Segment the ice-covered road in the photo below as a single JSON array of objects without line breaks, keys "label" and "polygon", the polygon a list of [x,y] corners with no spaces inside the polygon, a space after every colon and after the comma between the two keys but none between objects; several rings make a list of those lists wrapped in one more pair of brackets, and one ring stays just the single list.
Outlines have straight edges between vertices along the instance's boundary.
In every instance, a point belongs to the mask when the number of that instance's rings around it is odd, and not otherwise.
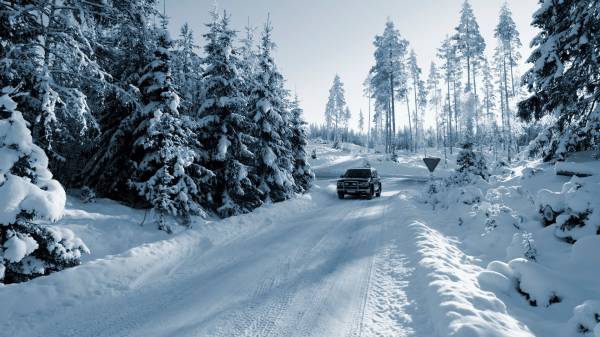
[{"label": "ice-covered road", "polygon": [[[29,322],[26,326],[8,325],[5,331],[14,336],[279,336],[431,336],[431,331],[421,331],[428,325],[414,295],[419,293],[419,284],[412,282],[414,239],[406,228],[414,219],[412,192],[423,183],[404,179],[385,179],[383,197],[370,200],[338,200],[332,190],[333,181],[320,180],[311,196],[314,206],[299,211],[276,214],[270,219],[272,223],[215,246],[196,238],[188,243],[179,244],[178,253],[155,249],[155,262],[108,278],[93,298],[81,298],[58,304],[55,311],[49,306],[33,310],[19,320]],[[86,277],[80,277],[80,287],[86,287]],[[84,273],[75,269],[73,275]],[[35,286],[44,289],[44,283]],[[123,259],[135,259],[135,255]]]}]

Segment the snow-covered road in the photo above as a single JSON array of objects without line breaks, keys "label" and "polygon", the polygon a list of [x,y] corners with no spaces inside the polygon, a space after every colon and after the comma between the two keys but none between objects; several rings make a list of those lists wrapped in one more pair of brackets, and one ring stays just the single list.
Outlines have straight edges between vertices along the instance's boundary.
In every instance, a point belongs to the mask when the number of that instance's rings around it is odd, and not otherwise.
[{"label": "snow-covered road", "polygon": [[[509,314],[505,305],[492,293],[481,289],[477,277],[484,268],[477,259],[464,253],[460,239],[450,236],[460,224],[459,215],[451,209],[437,213],[420,201],[427,174],[418,155],[404,155],[398,163],[388,161],[380,154],[370,154],[361,150],[336,150],[317,144],[319,156],[312,164],[321,177],[337,176],[343,170],[370,162],[383,176],[383,197],[370,200],[337,198],[334,179],[319,179],[308,194],[285,202],[263,206],[251,213],[222,220],[202,220],[193,228],[170,236],[156,231],[151,225],[139,227],[145,216],[143,211],[133,210],[108,200],[101,200],[95,204],[83,204],[71,198],[61,225],[73,230],[89,244],[92,253],[82,265],[24,283],[0,286],[0,337],[93,336],[211,336],[296,337],[314,336],[415,337],[532,336],[527,327]],[[441,168],[437,175],[447,175],[450,168]]]},{"label": "snow-covered road", "polygon": [[[338,200],[332,192],[333,181],[319,180],[313,196],[314,206],[300,211],[278,214],[259,230],[246,233],[214,247],[201,241],[184,245],[175,259],[168,252],[157,250],[158,262],[114,280],[115,288],[111,295],[70,302],[51,311],[41,309],[25,318],[31,323],[26,327],[8,326],[11,336],[255,336],[408,336],[427,324],[414,324],[418,318],[418,304],[408,296],[407,288],[418,286],[411,283],[410,247],[414,247],[407,229],[411,216],[402,216],[403,210],[413,203],[406,198],[421,183],[405,179],[385,179],[383,197],[370,200]],[[123,278],[129,283],[123,289]]]}]

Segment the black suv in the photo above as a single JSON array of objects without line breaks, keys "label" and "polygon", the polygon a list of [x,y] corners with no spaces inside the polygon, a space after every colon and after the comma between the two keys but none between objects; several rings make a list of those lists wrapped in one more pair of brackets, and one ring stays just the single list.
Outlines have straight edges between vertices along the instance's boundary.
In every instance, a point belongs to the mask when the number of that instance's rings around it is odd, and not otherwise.
[{"label": "black suv", "polygon": [[348,170],[337,180],[337,193],[339,198],[342,199],[347,195],[363,195],[370,199],[374,196],[380,197],[382,189],[380,178],[376,170],[372,168],[357,168]]}]

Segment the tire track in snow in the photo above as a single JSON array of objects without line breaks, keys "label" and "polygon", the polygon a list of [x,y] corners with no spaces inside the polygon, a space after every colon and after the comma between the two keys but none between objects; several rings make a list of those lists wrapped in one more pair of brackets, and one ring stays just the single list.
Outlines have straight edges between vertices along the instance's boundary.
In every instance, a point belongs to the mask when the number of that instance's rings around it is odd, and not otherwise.
[{"label": "tire track in snow", "polygon": [[[377,199],[360,208],[351,208],[335,226],[335,230],[324,236],[323,249],[315,249],[306,259],[306,278],[295,295],[289,311],[285,313],[282,323],[274,336],[358,336],[365,297],[367,292],[374,248],[376,248],[382,225],[381,199]],[[355,203],[347,205],[353,207]]]},{"label": "tire track in snow", "polygon": [[[214,327],[209,336],[282,336],[272,334],[278,320],[289,305],[294,294],[300,286],[303,268],[310,260],[310,254],[323,250],[329,235],[344,224],[344,220],[333,226],[324,226],[317,223],[307,224],[305,220],[289,225],[290,231],[286,230],[286,234],[292,231],[297,240],[273,247],[263,247],[260,253],[255,254],[258,267],[275,266],[274,268],[267,267],[263,270],[261,279],[255,282],[256,286],[247,300],[240,304],[243,308],[226,314],[213,323]],[[277,253],[282,254],[273,262],[267,259]],[[326,214],[332,211],[329,207],[318,212]],[[261,261],[261,257],[266,257],[267,261]],[[350,216],[349,212],[344,218]],[[206,333],[203,328],[202,333]]]},{"label": "tire track in snow", "polygon": [[415,255],[415,242],[416,238],[408,228],[418,214],[411,195],[414,191],[407,190],[400,193],[392,199],[396,202],[391,214],[386,214],[386,227],[382,238],[388,240],[380,245],[380,249],[374,258],[372,274],[363,317],[361,324],[360,336],[371,337],[406,337],[435,336],[430,324],[428,315],[423,305],[423,292],[427,290],[415,273],[418,261]]}]

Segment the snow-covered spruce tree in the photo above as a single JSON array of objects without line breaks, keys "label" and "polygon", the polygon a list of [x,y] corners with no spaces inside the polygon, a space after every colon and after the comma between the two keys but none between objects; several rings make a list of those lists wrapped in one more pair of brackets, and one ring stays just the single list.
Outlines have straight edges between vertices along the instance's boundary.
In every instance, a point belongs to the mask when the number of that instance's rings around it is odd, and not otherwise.
[{"label": "snow-covered spruce tree", "polygon": [[159,230],[172,231],[165,217],[170,214],[188,226],[192,215],[204,215],[203,204],[207,204],[204,196],[213,174],[201,165],[206,155],[196,139],[195,131],[190,120],[178,114],[179,98],[174,89],[169,64],[172,42],[165,28],[158,28],[157,33],[158,39],[156,49],[139,81],[139,86],[144,106],[135,116],[137,126],[133,134],[134,142],[130,156],[135,168],[129,184],[156,212]]},{"label": "snow-covered spruce tree", "polygon": [[20,112],[16,111],[16,103],[8,96],[14,89],[6,86],[0,94],[0,283],[9,283],[20,282],[79,264],[81,255],[90,252],[84,243],[69,230],[57,228],[49,225],[42,225],[32,222],[36,220],[57,221],[62,215],[66,199],[65,191],[59,183],[52,179],[52,175],[47,168],[48,160],[42,149],[33,144],[30,132]]},{"label": "snow-covered spruce tree", "polygon": [[212,209],[222,216],[228,216],[248,212],[262,204],[262,193],[249,179],[248,174],[255,160],[253,153],[249,151],[248,145],[256,141],[252,136],[253,126],[246,116],[247,99],[244,94],[244,84],[239,72],[240,61],[233,45],[236,33],[229,28],[229,18],[225,13],[222,18],[213,12],[213,21],[207,25],[209,30],[204,36],[206,40],[203,78],[205,89],[205,99],[198,112],[200,127],[197,136],[207,151],[207,166],[216,176],[215,182],[207,197]]},{"label": "snow-covered spruce tree", "polygon": [[456,167],[457,172],[467,176],[465,177],[468,181],[468,175],[473,175],[478,176],[484,179],[484,180],[488,180],[490,175],[485,158],[480,152],[475,152],[473,149],[473,144],[470,142],[464,142],[461,151],[458,153],[456,161],[457,169]]},{"label": "snow-covered spruce tree", "polygon": [[523,80],[532,95],[518,104],[518,116],[527,123],[533,119],[538,120],[545,116],[555,117],[555,123],[545,132],[541,133],[530,148],[533,153],[541,153],[545,160],[558,159],[565,159],[568,152],[590,149],[598,149],[600,142],[600,84],[597,80],[600,76],[600,61],[598,57],[598,51],[600,47],[600,1],[596,0],[584,1],[567,0],[563,1],[547,1],[541,4],[539,10],[535,13],[532,25],[542,30],[532,41],[534,49],[528,60],[534,66],[524,75]]},{"label": "snow-covered spruce tree", "polygon": [[199,48],[195,43],[193,32],[186,22],[180,30],[179,38],[174,43],[174,49],[172,50],[171,65],[173,76],[173,82],[181,99],[179,112],[184,115],[191,115],[198,107],[194,108],[202,94],[202,82],[200,76],[202,71],[201,66],[201,59],[195,52]]},{"label": "snow-covered spruce tree", "polygon": [[314,178],[314,174],[308,162],[306,150],[307,140],[306,122],[303,119],[303,110],[300,106],[300,103],[297,94],[291,103],[290,112],[290,128],[289,139],[292,151],[294,162],[293,176],[295,184],[295,191],[301,193],[307,192],[312,185]]},{"label": "snow-covered spruce tree", "polygon": [[240,61],[240,73],[245,84],[245,95],[250,96],[253,89],[252,83],[254,82],[258,68],[258,52],[255,43],[255,34],[256,28],[250,25],[250,19],[248,19],[248,23],[244,28],[244,35],[240,42],[241,44],[239,51]]},{"label": "snow-covered spruce tree", "polygon": [[358,123],[358,129],[360,133],[362,133],[364,132],[365,124],[364,115],[362,109],[359,110]]},{"label": "snow-covered spruce tree", "polygon": [[134,170],[130,157],[134,141],[133,131],[137,126],[137,117],[143,106],[137,85],[145,67],[156,48],[156,35],[149,19],[156,14],[155,0],[132,0],[112,3],[116,10],[108,17],[114,28],[105,32],[105,43],[107,47],[104,51],[104,57],[100,59],[103,68],[109,70],[114,82],[104,100],[103,108],[98,115],[102,134],[92,156],[84,168],[82,177],[83,183],[91,188],[100,196],[126,202],[127,204],[135,206],[139,198],[130,188],[128,182]]},{"label": "snow-covered spruce tree", "polygon": [[102,19],[110,10],[110,3],[96,3],[71,0],[55,1],[21,1],[3,1],[0,6],[3,18],[2,29],[3,39],[11,40],[2,56],[2,67],[9,66],[16,76],[12,85],[18,89],[19,93],[13,96],[25,118],[30,124],[34,141],[48,154],[51,167],[56,176],[66,183],[71,184],[87,154],[99,134],[99,130],[94,108],[102,105],[102,99],[107,87],[109,78],[98,62],[98,57],[103,51],[98,40]]},{"label": "snow-covered spruce tree", "polygon": [[252,89],[249,101],[249,117],[256,126],[254,135],[256,139],[251,148],[256,157],[254,170],[256,183],[267,200],[280,201],[290,198],[294,191],[294,181],[292,174],[294,167],[294,159],[289,136],[289,115],[286,104],[287,91],[283,87],[284,81],[283,77],[277,70],[272,54],[274,45],[271,35],[272,29],[271,24],[267,20],[261,38],[260,48],[257,58],[257,66],[256,75],[251,85]]},{"label": "snow-covered spruce tree", "polygon": [[333,135],[334,146],[337,146],[340,140],[339,137],[340,129],[342,125],[344,117],[346,103],[344,85],[337,73],[331,87],[330,87],[328,99],[325,112],[325,116],[327,125]]}]

